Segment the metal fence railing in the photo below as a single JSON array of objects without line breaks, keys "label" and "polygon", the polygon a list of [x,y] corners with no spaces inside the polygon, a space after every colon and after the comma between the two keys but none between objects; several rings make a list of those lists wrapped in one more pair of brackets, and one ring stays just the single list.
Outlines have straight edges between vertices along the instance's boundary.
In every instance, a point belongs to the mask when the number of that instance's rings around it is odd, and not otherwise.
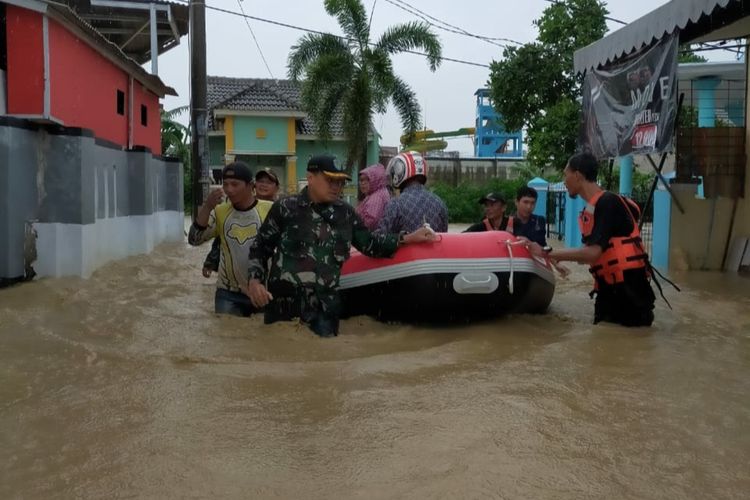
[{"label": "metal fence railing", "polygon": [[745,147],[746,105],[746,80],[718,79],[703,79],[678,82],[679,92],[684,95],[679,121],[676,128],[676,170],[677,178],[683,181],[698,178],[702,179],[704,195],[711,198],[719,196],[736,198],[744,196],[746,161]]},{"label": "metal fence railing", "polygon": [[648,198],[648,193],[644,193],[640,195],[634,195],[633,199],[638,205],[641,211],[641,218],[644,220],[641,228],[641,236],[645,249],[650,256],[652,254],[653,244],[653,222],[654,204],[652,199],[646,208],[646,205]]},{"label": "metal fence railing", "polygon": [[565,239],[565,216],[567,192],[553,191],[551,190],[547,192],[547,212],[546,216],[547,222],[547,238],[554,236],[559,242]]},{"label": "metal fence railing", "polygon": [[[565,238],[565,225],[566,211],[568,208],[569,198],[566,191],[557,191],[551,190],[546,193],[547,199],[547,239],[554,238],[562,242]],[[638,205],[642,213],[643,223],[641,230],[641,237],[644,243],[645,248],[649,254],[652,252],[653,244],[653,201],[646,207],[648,197],[648,193],[636,193],[632,198]]]}]

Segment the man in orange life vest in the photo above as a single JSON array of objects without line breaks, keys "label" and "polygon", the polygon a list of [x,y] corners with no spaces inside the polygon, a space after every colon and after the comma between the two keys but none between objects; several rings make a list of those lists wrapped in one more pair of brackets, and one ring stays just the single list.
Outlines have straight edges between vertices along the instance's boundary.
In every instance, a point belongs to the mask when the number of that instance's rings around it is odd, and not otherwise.
[{"label": "man in orange life vest", "polygon": [[573,261],[589,264],[595,282],[592,294],[596,294],[594,324],[604,321],[629,326],[650,326],[654,318],[653,312],[655,297],[650,284],[651,268],[641,240],[637,221],[641,211],[632,200],[601,189],[596,182],[598,167],[597,159],[592,154],[582,153],[571,157],[564,171],[564,182],[571,197],[581,196],[587,205],[578,217],[584,245],[581,249],[553,249],[530,243],[529,248],[536,255],[547,255],[552,261]]},{"label": "man in orange life vest", "polygon": [[502,194],[497,192],[490,193],[482,197],[479,201],[485,208],[485,217],[482,221],[467,228],[464,232],[506,231],[517,236],[537,243],[543,247],[547,245],[546,238],[546,221],[544,217],[533,214],[538,195],[535,189],[523,185],[517,192],[516,202],[517,212],[515,216],[505,216],[506,202]]},{"label": "man in orange life vest", "polygon": [[482,221],[467,228],[464,232],[476,232],[491,231],[495,230],[513,232],[512,226],[508,228],[509,222],[509,217],[505,216],[506,202],[504,196],[498,192],[493,192],[482,197],[478,202],[484,206],[485,217]]}]

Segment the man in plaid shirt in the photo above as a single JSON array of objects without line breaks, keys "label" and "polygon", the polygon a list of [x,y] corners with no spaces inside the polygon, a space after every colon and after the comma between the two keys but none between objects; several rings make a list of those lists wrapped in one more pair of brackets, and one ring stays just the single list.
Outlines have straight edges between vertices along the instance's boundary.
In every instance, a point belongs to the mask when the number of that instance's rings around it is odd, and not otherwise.
[{"label": "man in plaid shirt", "polygon": [[421,227],[426,223],[436,232],[448,232],[448,215],[446,205],[438,196],[426,189],[425,185],[427,178],[427,165],[424,159],[417,153],[400,153],[390,161],[387,169],[392,185],[400,190],[400,196],[391,200],[386,207],[383,218],[378,225],[377,232],[386,233],[412,232]]}]

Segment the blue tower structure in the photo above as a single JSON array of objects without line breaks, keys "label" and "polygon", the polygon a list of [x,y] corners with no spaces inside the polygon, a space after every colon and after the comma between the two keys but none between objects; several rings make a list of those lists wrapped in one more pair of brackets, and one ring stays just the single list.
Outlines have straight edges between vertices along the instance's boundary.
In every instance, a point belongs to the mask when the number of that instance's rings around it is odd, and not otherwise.
[{"label": "blue tower structure", "polygon": [[519,158],[523,157],[522,143],[523,139],[522,131],[509,132],[505,130],[501,123],[501,115],[493,108],[489,94],[489,90],[485,88],[476,90],[476,122],[474,144],[476,157],[504,157]]}]

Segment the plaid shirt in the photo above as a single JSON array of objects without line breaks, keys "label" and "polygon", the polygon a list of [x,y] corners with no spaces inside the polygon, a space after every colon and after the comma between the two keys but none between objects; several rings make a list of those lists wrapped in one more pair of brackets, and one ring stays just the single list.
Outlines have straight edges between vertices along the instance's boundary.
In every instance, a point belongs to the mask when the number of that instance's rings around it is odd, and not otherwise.
[{"label": "plaid shirt", "polygon": [[448,215],[445,203],[436,195],[429,191],[421,183],[413,183],[402,190],[400,196],[391,200],[386,207],[384,215],[377,229],[378,233],[397,233],[401,231],[412,232],[423,226],[425,222],[430,224],[431,228],[437,232],[448,232]]}]

